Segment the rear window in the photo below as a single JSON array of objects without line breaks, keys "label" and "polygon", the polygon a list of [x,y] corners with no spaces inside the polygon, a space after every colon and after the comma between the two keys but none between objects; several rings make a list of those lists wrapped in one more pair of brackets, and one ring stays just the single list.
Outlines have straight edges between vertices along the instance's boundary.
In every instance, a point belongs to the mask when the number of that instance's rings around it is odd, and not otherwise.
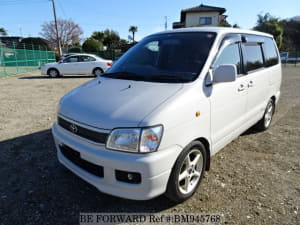
[{"label": "rear window", "polygon": [[256,70],[260,68],[264,67],[263,57],[262,53],[261,46],[260,44],[245,44],[243,47],[243,55],[244,63],[248,72],[251,71]]},{"label": "rear window", "polygon": [[277,51],[275,46],[275,42],[270,38],[265,38],[263,45],[264,54],[265,58],[265,66],[268,67],[278,64],[279,60],[278,61],[278,56]]}]

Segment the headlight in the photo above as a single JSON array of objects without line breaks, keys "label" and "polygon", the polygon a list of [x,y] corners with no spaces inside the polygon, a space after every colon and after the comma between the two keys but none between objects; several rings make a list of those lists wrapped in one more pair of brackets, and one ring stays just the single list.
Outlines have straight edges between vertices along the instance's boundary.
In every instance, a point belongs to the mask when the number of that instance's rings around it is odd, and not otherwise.
[{"label": "headlight", "polygon": [[162,130],[163,130],[161,125],[158,126],[145,128],[117,129],[114,129],[109,136],[106,146],[109,149],[134,152],[139,152],[144,153],[156,151],[159,145],[162,135]]}]

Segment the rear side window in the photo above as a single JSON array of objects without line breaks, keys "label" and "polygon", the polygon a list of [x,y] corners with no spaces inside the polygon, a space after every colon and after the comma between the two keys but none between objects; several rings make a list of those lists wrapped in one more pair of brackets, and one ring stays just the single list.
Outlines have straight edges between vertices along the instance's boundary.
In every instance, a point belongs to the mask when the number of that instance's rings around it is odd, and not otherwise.
[{"label": "rear side window", "polygon": [[81,61],[83,62],[96,61],[96,59],[90,56],[81,56]]},{"label": "rear side window", "polygon": [[239,49],[239,45],[237,44],[233,44],[224,48],[223,50],[217,58],[213,65],[213,70],[214,70],[219,66],[225,64],[232,64],[236,65],[237,70],[237,74],[240,74],[241,72],[241,66]]},{"label": "rear side window", "polygon": [[264,54],[265,58],[265,66],[268,67],[278,64],[279,60],[278,61],[278,56],[274,41],[270,38],[265,38],[263,45]]},{"label": "rear side window", "polygon": [[256,70],[260,68],[264,67],[263,57],[262,53],[261,46],[260,44],[246,44],[244,45],[243,46],[243,55],[244,63],[248,72],[251,71]]}]

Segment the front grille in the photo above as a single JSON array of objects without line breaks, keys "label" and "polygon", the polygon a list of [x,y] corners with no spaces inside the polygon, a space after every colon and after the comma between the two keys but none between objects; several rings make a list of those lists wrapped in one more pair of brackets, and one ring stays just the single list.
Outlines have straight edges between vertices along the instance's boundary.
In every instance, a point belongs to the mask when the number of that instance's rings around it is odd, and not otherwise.
[{"label": "front grille", "polygon": [[77,135],[93,141],[96,142],[105,144],[108,136],[108,134],[107,133],[95,132],[97,131],[90,130],[68,121],[60,117],[58,117],[58,125],[59,125],[65,129]]},{"label": "front grille", "polygon": [[66,158],[79,167],[96,176],[103,178],[104,176],[103,167],[101,166],[96,165],[85,160],[80,157],[80,153],[65,145],[59,146],[62,153]]}]

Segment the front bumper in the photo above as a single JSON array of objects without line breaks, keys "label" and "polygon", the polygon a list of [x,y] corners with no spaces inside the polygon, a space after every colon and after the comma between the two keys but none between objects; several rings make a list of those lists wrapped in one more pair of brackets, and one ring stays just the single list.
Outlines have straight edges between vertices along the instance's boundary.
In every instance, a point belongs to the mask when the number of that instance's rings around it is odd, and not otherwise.
[{"label": "front bumper", "polygon": [[[162,194],[166,191],[168,180],[173,166],[182,149],[176,145],[153,153],[143,154],[130,153],[108,150],[107,150],[103,144],[96,144],[75,135],[59,126],[55,123],[52,128],[52,132],[57,150],[57,155],[60,162],[66,167],[80,177],[100,190],[105,193],[124,198],[138,200],[145,200],[153,198]],[[76,165],[62,154],[60,147],[62,145],[66,145],[80,153],[80,157],[85,160],[96,165],[102,166],[104,174],[103,178],[94,175]],[[141,175],[141,183],[137,184],[134,184],[123,182],[116,180],[115,170],[119,170],[140,173]]]},{"label": "front bumper", "polygon": [[47,75],[47,68],[45,66],[41,66],[40,70],[41,68],[41,75]]}]

